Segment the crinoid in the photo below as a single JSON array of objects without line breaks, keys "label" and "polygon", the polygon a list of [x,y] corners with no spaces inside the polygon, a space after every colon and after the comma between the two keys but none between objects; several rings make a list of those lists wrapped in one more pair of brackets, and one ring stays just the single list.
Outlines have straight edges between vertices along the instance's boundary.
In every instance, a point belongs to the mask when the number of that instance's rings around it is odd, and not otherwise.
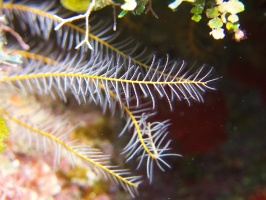
[{"label": "crinoid", "polygon": [[[104,26],[103,22],[97,23],[91,22],[91,27],[89,41],[93,48],[93,52],[85,45],[75,48],[84,38],[85,31],[82,24],[67,23],[55,32],[54,28],[61,22],[57,16],[63,18],[70,17],[72,13],[64,9],[54,1],[4,1],[3,12],[9,22],[9,26],[23,35],[26,42],[30,47],[30,51],[21,50],[20,46],[10,36],[8,39],[9,43],[6,47],[6,51],[15,53],[22,57],[22,64],[18,63],[9,67],[8,70],[2,70],[0,75],[0,115],[5,118],[11,128],[14,124],[27,130],[25,135],[35,142],[36,148],[41,148],[45,152],[53,149],[56,164],[60,163],[60,155],[66,155],[74,167],[75,158],[79,158],[102,175],[119,184],[134,197],[140,183],[140,177],[132,175],[129,170],[119,168],[110,164],[109,156],[104,155],[98,150],[85,145],[78,145],[78,141],[70,141],[68,137],[74,126],[62,117],[56,116],[51,112],[44,112],[32,99],[18,105],[8,99],[15,94],[21,97],[32,95],[49,95],[53,98],[67,101],[67,96],[72,94],[80,104],[93,102],[101,107],[104,111],[109,110],[113,113],[119,108],[121,115],[125,120],[125,126],[120,135],[131,133],[131,139],[125,147],[123,152],[127,161],[134,160],[139,162],[138,166],[146,165],[148,178],[151,182],[153,178],[153,169],[156,165],[163,171],[171,166],[165,161],[167,157],[181,155],[170,152],[170,141],[166,141],[167,137],[167,129],[170,124],[168,120],[160,122],[152,122],[150,117],[154,115],[158,98],[166,98],[171,110],[173,110],[173,101],[184,100],[190,104],[191,100],[203,102],[202,94],[207,90],[215,90],[210,85],[217,78],[211,78],[212,70],[204,66],[194,73],[187,69],[185,62],[171,59],[167,56],[162,60],[153,55],[148,55],[141,45],[135,45],[132,39],[121,40],[118,35],[113,33],[110,26]],[[12,129],[12,134],[18,137],[25,134]],[[32,112],[22,112],[26,109]],[[2,63],[1,69],[6,65]]]}]

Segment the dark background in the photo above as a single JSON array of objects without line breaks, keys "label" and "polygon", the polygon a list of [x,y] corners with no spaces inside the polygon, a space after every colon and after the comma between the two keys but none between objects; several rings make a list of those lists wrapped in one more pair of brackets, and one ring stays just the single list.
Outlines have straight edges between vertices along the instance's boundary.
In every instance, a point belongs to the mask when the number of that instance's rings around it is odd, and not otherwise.
[{"label": "dark background", "polygon": [[180,153],[185,157],[169,159],[172,169],[165,172],[155,171],[154,181],[151,186],[147,181],[143,183],[139,191],[140,195],[137,199],[169,200],[184,199],[238,199],[261,200],[266,199],[266,90],[266,61],[266,39],[266,0],[256,1],[242,1],[245,5],[245,11],[239,14],[241,29],[245,30],[247,39],[240,42],[233,41],[232,34],[226,33],[225,39],[217,41],[210,36],[206,18],[197,23],[190,20],[191,15],[189,12],[192,6],[188,3],[183,3],[175,13],[166,7],[170,1],[153,1],[153,8],[159,17],[158,20],[150,13],[139,16],[129,14],[118,20],[118,26],[149,46],[159,55],[169,53],[171,57],[186,60],[188,66],[196,63],[200,67],[203,63],[214,67],[217,74],[223,78],[215,83],[217,91],[205,93],[205,104],[193,103],[190,108],[186,102],[177,102],[173,113],[165,109],[165,102],[159,103],[159,111],[160,119],[171,119],[172,124],[169,136],[173,141],[171,146],[174,152]]}]

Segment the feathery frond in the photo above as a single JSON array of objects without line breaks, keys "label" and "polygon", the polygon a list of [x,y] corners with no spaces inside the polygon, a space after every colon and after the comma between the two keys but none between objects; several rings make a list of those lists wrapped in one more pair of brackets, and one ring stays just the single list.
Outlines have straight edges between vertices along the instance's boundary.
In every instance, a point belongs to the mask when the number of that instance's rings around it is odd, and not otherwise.
[{"label": "feathery frond", "polygon": [[130,140],[124,149],[123,154],[126,154],[127,162],[137,157],[139,160],[138,168],[146,161],[146,169],[147,177],[152,183],[153,175],[153,169],[155,164],[164,172],[164,166],[171,168],[169,164],[164,160],[167,157],[177,156],[180,157],[180,154],[168,153],[170,149],[169,146],[171,142],[170,140],[166,142],[165,140],[167,136],[167,129],[169,125],[169,120],[162,122],[149,122],[149,118],[156,113],[149,113],[150,109],[146,108],[138,111],[134,111],[130,112],[126,125],[123,131],[120,135],[123,135],[125,128],[131,129],[133,128],[134,130]]},{"label": "feathery frond", "polygon": [[[32,92],[36,91],[40,94],[51,93],[53,88],[62,100],[66,101],[65,93],[70,90],[80,103],[82,101],[92,100],[98,104],[97,98],[102,105],[103,103],[103,94],[107,97],[109,108],[113,103],[109,93],[110,90],[115,94],[119,104],[125,103],[130,107],[130,100],[133,95],[136,99],[137,108],[139,105],[140,99],[144,97],[151,98],[154,109],[156,102],[155,94],[162,98],[163,97],[167,99],[171,109],[174,98],[180,99],[184,98],[188,100],[192,98],[198,101],[203,101],[202,93],[207,89],[214,89],[207,85],[214,80],[208,80],[208,77],[211,73],[212,69],[204,73],[204,68],[202,68],[196,73],[188,76],[187,72],[183,72],[184,63],[180,69],[175,66],[168,71],[166,65],[164,70],[168,75],[159,75],[152,70],[148,70],[146,74],[142,73],[139,67],[131,64],[131,59],[120,58],[117,54],[116,63],[112,62],[113,58],[108,56],[104,59],[99,59],[99,54],[92,53],[90,54],[70,54],[64,55],[56,54],[55,49],[51,52],[43,50],[42,55],[45,56],[41,60],[40,55],[32,57],[27,53],[20,52],[24,59],[24,63],[25,67],[9,75],[1,77],[0,83],[9,82],[13,82],[19,85],[22,90]],[[55,60],[48,57],[53,53],[59,57]],[[49,55],[43,55],[45,51]],[[35,55],[34,51],[31,55]],[[176,79],[180,76],[179,80]]]}]

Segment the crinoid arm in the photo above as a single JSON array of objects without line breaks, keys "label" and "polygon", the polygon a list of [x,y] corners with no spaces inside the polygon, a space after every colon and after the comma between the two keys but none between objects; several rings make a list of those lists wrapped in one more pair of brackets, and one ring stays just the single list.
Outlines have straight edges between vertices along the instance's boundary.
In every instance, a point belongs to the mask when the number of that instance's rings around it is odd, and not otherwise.
[{"label": "crinoid arm", "polygon": [[141,112],[137,111],[133,111],[127,110],[128,115],[127,122],[125,128],[120,135],[121,137],[124,133],[126,128],[133,129],[133,133],[129,142],[125,147],[123,152],[126,156],[127,162],[133,160],[138,159],[139,163],[137,168],[139,168],[143,165],[146,165],[146,169],[147,177],[151,183],[153,179],[154,164],[161,170],[165,172],[165,168],[172,168],[166,161],[167,157],[180,157],[183,155],[172,153],[170,152],[171,148],[169,147],[171,142],[170,140],[166,141],[168,133],[167,130],[170,124],[168,120],[161,122],[156,121],[154,122],[149,122],[149,118],[156,114],[148,112],[151,110],[148,106],[147,108],[141,110]]},{"label": "crinoid arm", "polygon": [[[144,75],[139,67],[131,64],[131,60],[117,55],[116,57],[108,56],[102,58],[98,52],[92,52],[88,54],[84,54],[64,52],[42,48],[35,44],[29,52],[20,51],[23,58],[25,67],[1,78],[0,82],[7,82],[18,85],[23,91],[27,91],[31,93],[45,94],[49,93],[54,97],[56,93],[62,100],[66,101],[66,93],[70,91],[80,103],[82,102],[93,101],[97,104],[104,105],[106,101],[109,108],[118,103],[121,106],[124,102],[128,107],[132,106],[132,98],[134,96],[137,108],[140,104],[141,98],[150,98],[152,102],[152,108],[155,109],[157,96],[167,99],[170,109],[174,109],[172,103],[176,99],[180,100],[185,99],[189,104],[192,99],[196,101],[203,101],[202,94],[208,89],[215,90],[209,84],[217,79],[209,79],[213,69],[207,70],[203,67],[197,72],[189,76],[187,71],[183,72],[185,68],[185,64],[174,63],[169,66],[165,63],[165,68],[161,74],[156,73],[157,67],[151,68]],[[167,67],[170,67],[170,71],[167,71]]]}]

